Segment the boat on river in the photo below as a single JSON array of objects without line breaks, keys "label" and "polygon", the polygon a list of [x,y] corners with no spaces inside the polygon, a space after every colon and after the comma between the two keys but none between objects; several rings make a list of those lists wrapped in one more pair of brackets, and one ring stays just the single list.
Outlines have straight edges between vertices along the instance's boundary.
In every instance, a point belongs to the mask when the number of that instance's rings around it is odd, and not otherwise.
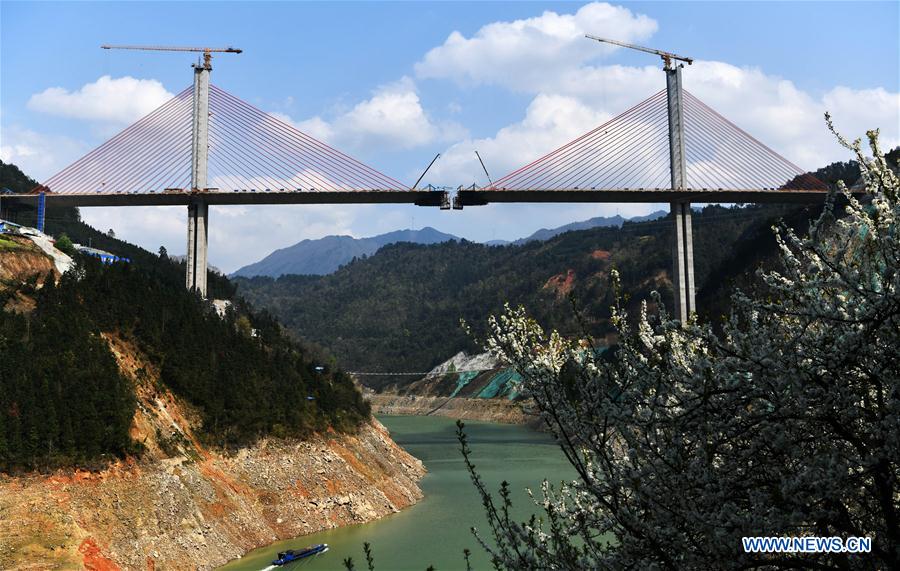
[{"label": "boat on river", "polygon": [[306,559],[307,558],[319,555],[328,551],[328,544],[318,544],[299,550],[286,550],[277,554],[277,559],[272,561],[272,565],[277,566],[283,566]]}]

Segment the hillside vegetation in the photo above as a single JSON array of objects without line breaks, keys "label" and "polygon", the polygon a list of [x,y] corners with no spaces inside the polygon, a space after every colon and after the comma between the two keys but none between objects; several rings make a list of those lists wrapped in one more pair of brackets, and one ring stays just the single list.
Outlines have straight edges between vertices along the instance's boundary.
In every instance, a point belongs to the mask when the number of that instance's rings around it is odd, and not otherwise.
[{"label": "hillside vegetation", "polygon": [[136,450],[127,433],[135,407],[132,388],[120,375],[113,357],[100,334],[109,331],[134,342],[159,368],[162,383],[201,411],[203,436],[212,444],[227,446],[246,444],[265,434],[302,437],[329,427],[350,431],[370,414],[367,406],[347,375],[330,369],[316,370],[319,363],[283,335],[277,322],[263,314],[255,314],[245,307],[220,318],[204,300],[186,291],[180,281],[173,282],[162,272],[126,264],[105,266],[92,259],[81,259],[79,266],[34,292],[36,309],[25,315],[0,312],[0,469],[16,466],[40,466],[93,460],[105,454],[119,455]]},{"label": "hillside vegetation", "polygon": [[[612,297],[609,287],[609,269],[618,269],[631,313],[655,289],[671,308],[672,218],[624,222],[620,227],[598,227],[555,235],[551,239],[494,247],[463,241],[433,245],[395,244],[381,248],[372,258],[355,260],[332,275],[235,278],[239,293],[256,306],[270,309],[297,337],[328,347],[348,369],[365,372],[425,372],[458,352],[478,353],[478,343],[458,325],[461,318],[473,327],[476,338],[483,338],[484,316],[501,312],[504,303],[525,305],[543,325],[571,336],[586,331],[600,340],[615,341],[609,320]],[[695,281],[701,315],[716,322],[729,309],[727,291],[735,285],[750,286],[756,269],[773,259],[777,247],[770,227],[782,220],[801,231],[821,211],[821,205],[767,205],[726,207],[711,205],[693,213]],[[851,161],[834,163],[810,173],[831,187],[840,181],[851,187],[860,177],[859,165]],[[376,389],[390,384],[407,383],[416,377],[366,376],[362,381]],[[900,154],[896,148],[886,155],[893,165]]]},{"label": "hillside vegetation", "polygon": [[[0,311],[0,471],[74,464],[95,465],[96,461],[141,451],[128,434],[136,405],[132,383],[122,376],[103,334],[112,334],[133,344],[159,369],[159,383],[197,409],[202,421],[199,434],[208,444],[225,447],[247,444],[264,435],[304,437],[329,428],[350,432],[369,416],[369,408],[348,376],[334,368],[332,358],[291,341],[271,315],[255,312],[240,301],[221,318],[206,301],[184,289],[184,266],[109,236],[82,223],[75,208],[59,208],[48,211],[47,229],[58,236],[66,232],[73,240],[87,242],[132,259],[132,263],[107,266],[92,258],[76,256],[77,266],[56,280],[49,270],[40,276],[28,269],[36,264],[22,264],[20,275],[6,276],[0,287],[0,307],[18,311]],[[225,277],[212,274],[211,296],[230,297],[234,289]],[[20,255],[42,256],[28,248],[9,249],[3,253],[7,262]],[[3,185],[10,188],[10,176],[25,177],[12,165],[3,165]],[[33,213],[24,210],[11,213],[25,223]]]},{"label": "hillside vegetation", "polygon": [[[235,279],[240,294],[256,306],[270,309],[296,336],[328,347],[346,367],[356,371],[422,372],[460,351],[477,352],[477,346],[459,324],[461,318],[475,327],[476,337],[483,333],[478,328],[486,315],[499,312],[505,303],[527,305],[542,323],[571,335],[580,332],[582,325],[599,338],[611,331],[608,319],[612,296],[607,272],[614,266],[622,276],[623,287],[633,301],[646,298],[653,289],[661,291],[665,300],[671,301],[671,220],[661,220],[625,224],[620,228],[599,228],[562,234],[544,242],[531,242],[517,246],[488,246],[465,241],[434,245],[396,244],[384,247],[375,256],[355,261],[329,276],[286,276],[276,279],[262,277]],[[769,227],[781,217],[797,211],[799,207],[773,206],[734,208],[710,206],[694,215],[695,272],[699,287],[718,284],[717,270],[732,256],[734,246],[746,233]],[[389,377],[371,377],[363,379],[377,387],[393,380]]]}]

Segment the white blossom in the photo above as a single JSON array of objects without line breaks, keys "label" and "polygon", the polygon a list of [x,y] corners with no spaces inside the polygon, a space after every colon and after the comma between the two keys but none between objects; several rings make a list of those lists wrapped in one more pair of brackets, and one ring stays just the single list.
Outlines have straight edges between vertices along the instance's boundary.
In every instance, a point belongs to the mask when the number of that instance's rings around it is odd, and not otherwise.
[{"label": "white blossom", "polygon": [[[730,314],[719,331],[693,318],[686,325],[671,320],[657,297],[659,317],[650,316],[644,303],[633,327],[620,302],[611,311],[620,342],[608,359],[590,339],[568,340],[553,331],[548,336],[523,308],[510,308],[489,322],[488,351],[523,374],[523,393],[534,399],[541,416],[576,469],[577,480],[558,486],[544,485],[534,499],[543,516],[522,524],[508,520],[506,495],[500,504],[480,485],[489,517],[492,541],[478,536],[498,569],[695,569],[800,567],[874,569],[900,568],[900,230],[900,183],[878,147],[877,132],[869,132],[871,159],[863,155],[861,142],[837,138],[859,161],[868,197],[859,201],[842,186],[830,195],[823,213],[803,237],[787,227],[775,228],[781,263],[777,270],[758,274],[765,289],[761,298],[735,291]],[[873,553],[865,556],[771,554],[750,556],[741,549],[741,536],[864,536],[873,538]],[[839,200],[846,204],[842,217],[833,215]],[[618,289],[618,274],[611,272],[614,287]]]}]

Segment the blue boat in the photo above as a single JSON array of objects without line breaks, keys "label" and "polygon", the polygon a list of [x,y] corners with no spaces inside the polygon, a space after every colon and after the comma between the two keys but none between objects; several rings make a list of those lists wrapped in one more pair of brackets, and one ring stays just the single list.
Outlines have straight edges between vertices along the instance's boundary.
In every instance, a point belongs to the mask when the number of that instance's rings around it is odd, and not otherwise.
[{"label": "blue boat", "polygon": [[302,560],[306,558],[318,555],[328,551],[328,544],[320,544],[312,546],[299,550],[288,550],[278,553],[278,558],[272,561],[272,565],[278,566],[282,566]]}]

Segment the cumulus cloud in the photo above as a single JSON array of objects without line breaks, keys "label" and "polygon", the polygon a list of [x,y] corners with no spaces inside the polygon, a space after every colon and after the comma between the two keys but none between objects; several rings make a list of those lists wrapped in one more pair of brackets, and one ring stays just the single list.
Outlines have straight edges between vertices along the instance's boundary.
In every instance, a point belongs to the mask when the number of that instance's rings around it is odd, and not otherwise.
[{"label": "cumulus cloud", "polygon": [[86,84],[79,89],[70,91],[62,87],[52,87],[31,96],[27,104],[29,109],[48,114],[84,120],[126,124],[135,121],[174,97],[160,82],[154,79],[138,79],[129,76],[114,78],[107,75],[101,77],[95,82]]},{"label": "cumulus cloud", "polygon": [[[697,62],[683,73],[685,88],[739,127],[802,168],[812,170],[832,162],[850,159],[846,151],[837,144],[824,125],[823,114],[830,110],[838,128],[849,137],[861,136],[869,129],[880,127],[884,149],[900,144],[900,93],[892,93],[882,88],[861,90],[838,86],[818,96],[806,92],[788,80],[766,74],[758,68],[742,68],[720,62]],[[609,66],[580,71],[583,81],[545,86],[553,91],[537,92],[520,121],[500,128],[494,136],[459,142],[449,147],[430,174],[442,184],[467,184],[474,180],[482,185],[486,181],[473,151],[478,149],[495,179],[542,156],[619,114],[665,86],[659,68],[633,68]]]},{"label": "cumulus cloud", "polygon": [[656,21],[644,15],[635,14],[629,9],[604,3],[592,3],[584,6],[573,14],[559,14],[548,10],[538,17],[506,22],[496,22],[483,26],[470,39],[455,30],[443,44],[430,50],[415,67],[417,76],[423,78],[451,79],[463,84],[496,84],[528,91],[532,90],[535,83],[545,84],[554,81],[567,67],[578,66],[619,49],[614,46],[589,41],[583,37],[589,34],[612,37],[628,42],[646,39],[658,29]]},{"label": "cumulus cloud", "polygon": [[2,127],[2,144],[0,144],[0,158],[6,163],[16,164],[23,172],[39,181],[45,180],[63,168],[68,164],[83,154],[88,148],[86,144],[61,135],[48,135],[13,125]]},{"label": "cumulus cloud", "polygon": [[[442,44],[429,51],[415,67],[418,77],[451,80],[463,85],[490,84],[535,96],[521,121],[501,128],[493,137],[453,144],[441,160],[440,175],[460,174],[467,180],[481,172],[470,149],[477,147],[483,156],[493,154],[491,161],[497,177],[540,156],[597,125],[570,114],[577,107],[601,117],[614,116],[665,87],[665,80],[659,64],[638,67],[598,63],[597,59],[610,50],[582,38],[585,32],[630,41],[642,41],[657,31],[656,21],[621,7],[597,3],[584,6],[572,15],[546,12],[535,18],[486,24],[469,39],[456,31]],[[861,136],[868,128],[881,127],[885,148],[900,143],[900,94],[881,88],[863,90],[839,85],[822,94],[810,94],[788,79],[769,74],[759,67],[740,67],[718,61],[698,61],[683,71],[685,88],[733,122],[802,168],[811,169],[848,157],[824,127],[823,114],[830,110],[838,127],[849,136]],[[540,108],[547,114],[560,114],[549,129],[536,122]]]},{"label": "cumulus cloud", "polygon": [[434,121],[425,110],[412,79],[405,77],[399,81],[379,87],[369,99],[359,102],[349,110],[330,120],[319,116],[297,122],[282,114],[274,115],[293,124],[298,128],[312,136],[341,147],[353,149],[376,149],[380,148],[403,149],[414,148],[437,141],[453,140],[465,136],[465,130],[458,123]]},{"label": "cumulus cloud", "polygon": [[572,139],[611,118],[606,112],[594,110],[572,97],[560,95],[548,95],[540,94],[529,104],[522,121],[502,128],[495,136],[458,142],[447,149],[428,174],[428,180],[437,185],[477,184],[483,185],[488,182],[474,152],[478,150],[494,180],[510,171],[536,159]]}]

